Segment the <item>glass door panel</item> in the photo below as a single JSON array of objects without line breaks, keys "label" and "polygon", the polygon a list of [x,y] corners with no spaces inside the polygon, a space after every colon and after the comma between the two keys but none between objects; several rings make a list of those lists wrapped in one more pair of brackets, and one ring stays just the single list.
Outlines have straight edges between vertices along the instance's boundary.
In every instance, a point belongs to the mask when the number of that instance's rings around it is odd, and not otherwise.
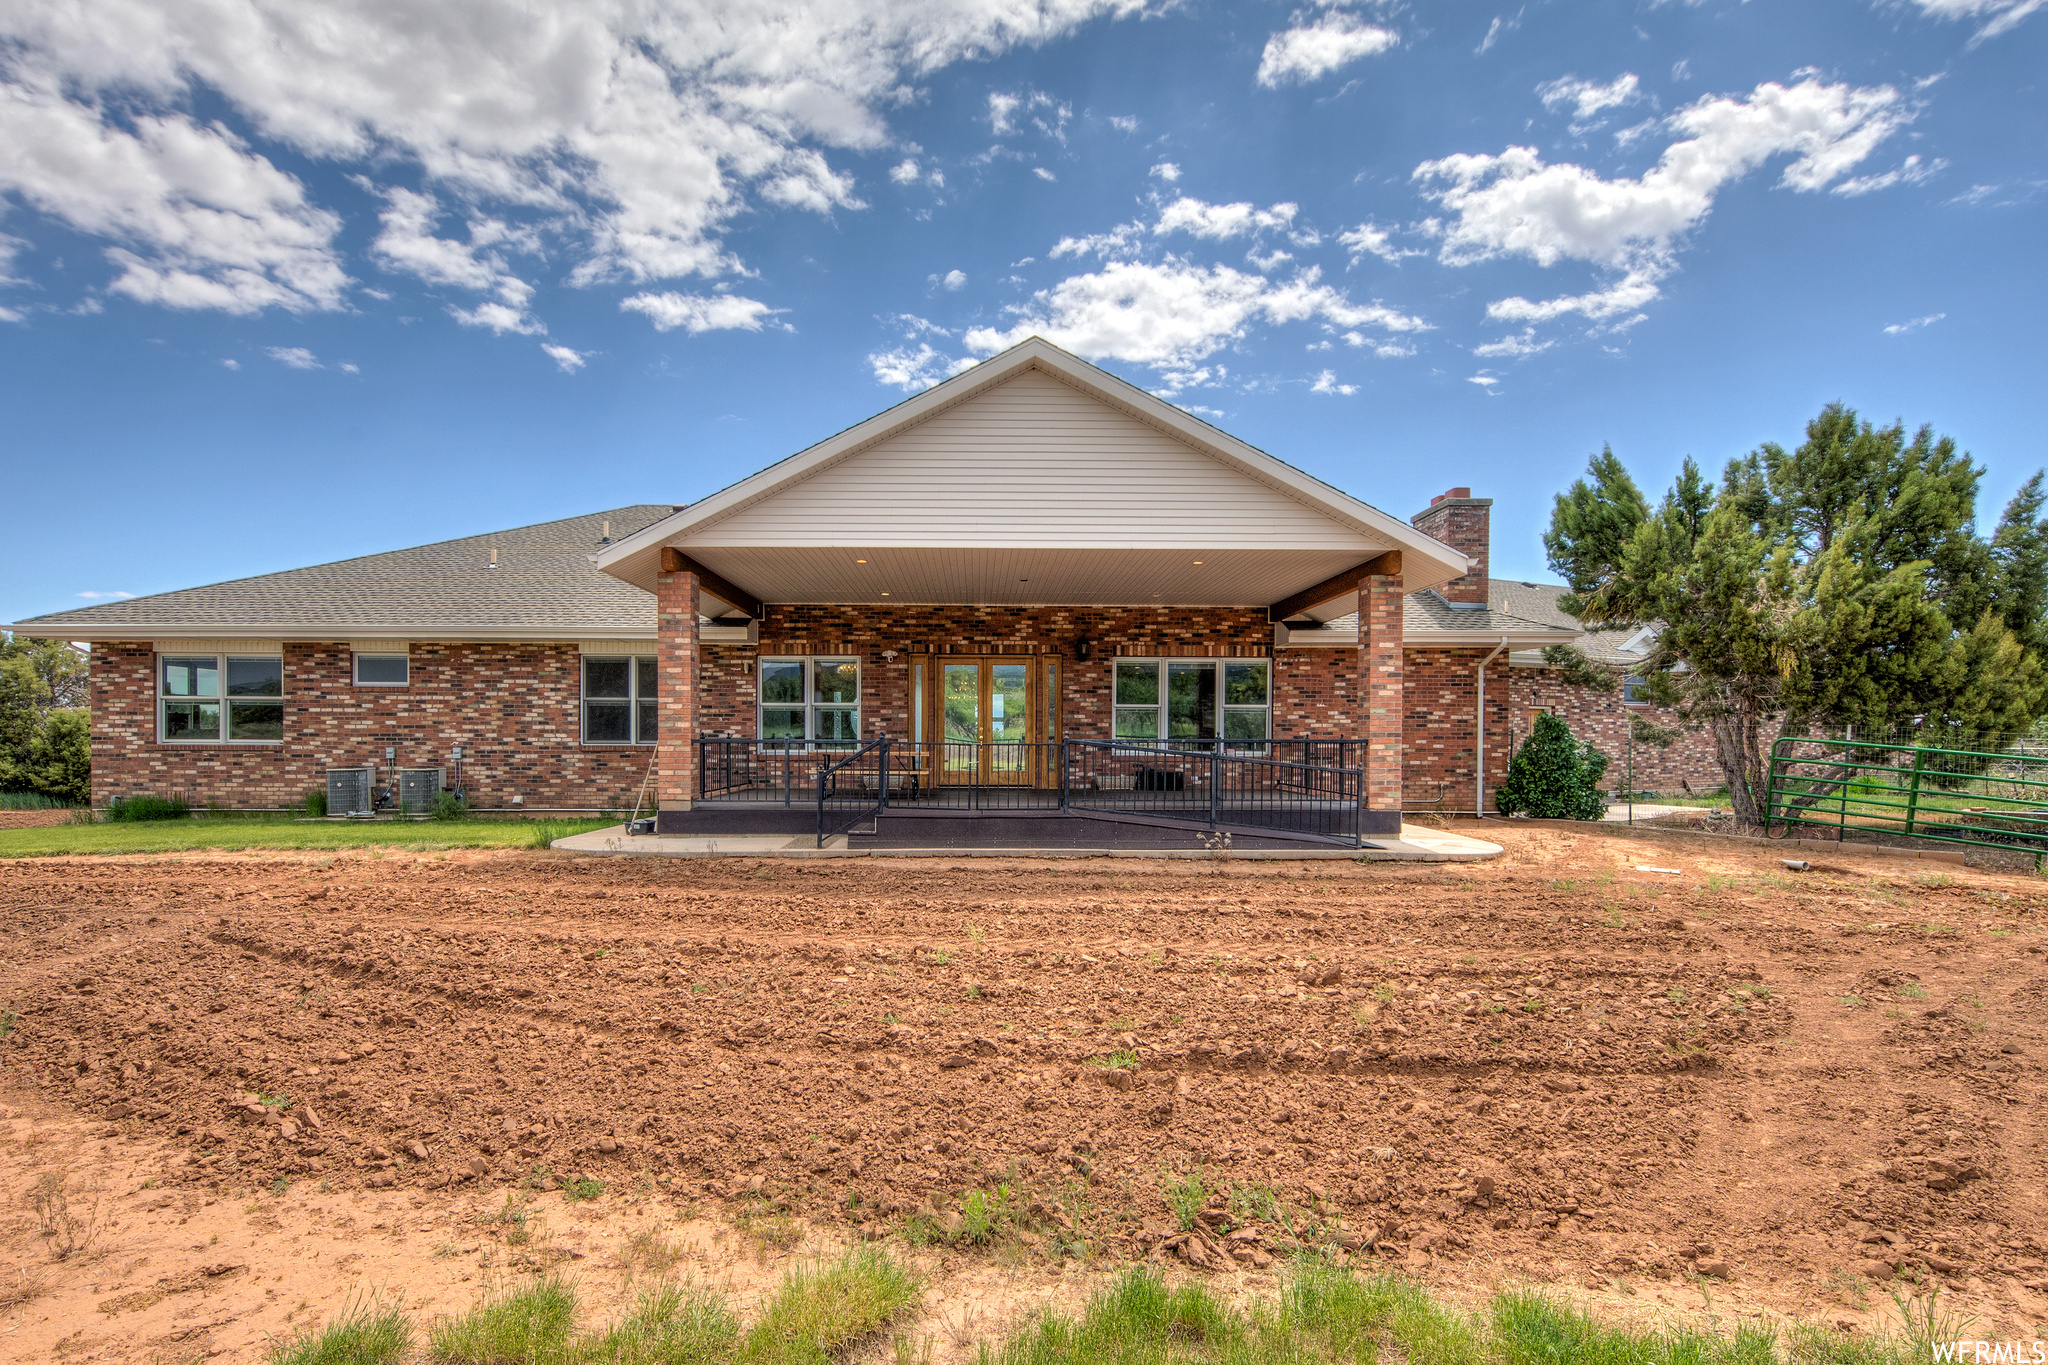
[{"label": "glass door panel", "polygon": [[946,780],[974,781],[978,771],[982,724],[982,666],[978,663],[949,663],[941,668],[942,774]]},{"label": "glass door panel", "polygon": [[996,782],[1020,782],[1028,780],[1031,751],[1025,747],[1031,740],[1031,714],[1027,695],[1029,668],[1028,663],[993,663],[985,665],[989,694],[989,741],[987,781]]}]

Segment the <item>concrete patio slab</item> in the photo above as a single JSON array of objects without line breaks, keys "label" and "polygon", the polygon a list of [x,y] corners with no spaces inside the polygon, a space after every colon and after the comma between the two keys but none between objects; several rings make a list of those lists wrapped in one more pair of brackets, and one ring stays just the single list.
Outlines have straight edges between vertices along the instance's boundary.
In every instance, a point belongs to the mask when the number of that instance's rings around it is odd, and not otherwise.
[{"label": "concrete patio slab", "polygon": [[1504,851],[1496,844],[1423,826],[1403,824],[1399,838],[1379,838],[1361,850],[1320,846],[1280,849],[1171,849],[1002,847],[849,849],[845,835],[830,839],[821,849],[813,836],[725,834],[721,835],[629,835],[621,825],[553,841],[551,847],[561,851],[604,856],[799,858],[886,858],[925,857],[1076,858],[1091,857],[1260,861],[1329,860],[1461,862],[1489,859]]}]

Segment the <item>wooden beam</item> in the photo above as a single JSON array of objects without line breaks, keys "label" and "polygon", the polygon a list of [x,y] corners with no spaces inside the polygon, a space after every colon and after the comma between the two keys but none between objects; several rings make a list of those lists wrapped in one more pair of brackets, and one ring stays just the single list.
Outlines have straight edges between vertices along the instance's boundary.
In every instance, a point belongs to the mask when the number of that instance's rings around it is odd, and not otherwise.
[{"label": "wooden beam", "polygon": [[1402,572],[1402,553],[1397,550],[1389,550],[1318,584],[1295,594],[1268,607],[1269,624],[1283,622],[1291,616],[1356,590],[1366,578],[1376,576],[1399,576]]},{"label": "wooden beam", "polygon": [[706,593],[754,620],[763,619],[763,607],[759,600],[722,577],[674,548],[665,546],[660,548],[660,571],[664,573],[690,572],[697,576],[700,588]]}]

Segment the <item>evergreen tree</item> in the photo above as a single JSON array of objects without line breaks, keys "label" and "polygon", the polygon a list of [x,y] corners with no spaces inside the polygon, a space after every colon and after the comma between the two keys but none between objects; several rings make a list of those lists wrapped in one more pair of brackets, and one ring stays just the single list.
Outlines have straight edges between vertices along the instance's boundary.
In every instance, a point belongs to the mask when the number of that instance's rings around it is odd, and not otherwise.
[{"label": "evergreen tree", "polygon": [[[1640,495],[1607,451],[1557,506],[1545,547],[1574,592],[1560,603],[1592,629],[1656,623],[1660,629],[1646,667],[1648,697],[1711,732],[1737,817],[1755,824],[1767,779],[1762,739],[1775,721],[1790,735],[1854,725],[1862,733],[1918,725],[1977,731],[2022,729],[2048,705],[2048,675],[2044,675],[2042,604],[2048,600],[2048,533],[2040,475],[2021,488],[1989,543],[1974,532],[1975,499],[1982,472],[1952,442],[1924,427],[1909,440],[1902,423],[1879,429],[1835,403],[1807,425],[1805,442],[1791,452],[1771,443],[1729,463],[1713,492],[1689,458],[1657,511],[1639,516]],[[1633,524],[1626,543],[1616,547],[1614,528]]]},{"label": "evergreen tree", "polygon": [[1496,792],[1496,807],[1506,815],[1525,814],[1539,818],[1599,820],[1607,809],[1607,800],[1597,785],[1609,762],[1593,745],[1576,742],[1564,720],[1546,713],[1538,715],[1533,732],[1513,757],[1506,778]]}]

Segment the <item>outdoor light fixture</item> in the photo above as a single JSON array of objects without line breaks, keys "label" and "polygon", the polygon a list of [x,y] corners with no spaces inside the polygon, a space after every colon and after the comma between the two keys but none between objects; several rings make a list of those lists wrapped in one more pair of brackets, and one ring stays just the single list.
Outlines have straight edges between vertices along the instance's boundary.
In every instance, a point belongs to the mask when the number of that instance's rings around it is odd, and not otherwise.
[{"label": "outdoor light fixture", "polygon": [[868,561],[865,559],[856,559],[856,564],[866,564]]},{"label": "outdoor light fixture", "polygon": [[898,654],[898,650],[888,649],[881,652],[883,658],[888,662],[892,663]]}]

